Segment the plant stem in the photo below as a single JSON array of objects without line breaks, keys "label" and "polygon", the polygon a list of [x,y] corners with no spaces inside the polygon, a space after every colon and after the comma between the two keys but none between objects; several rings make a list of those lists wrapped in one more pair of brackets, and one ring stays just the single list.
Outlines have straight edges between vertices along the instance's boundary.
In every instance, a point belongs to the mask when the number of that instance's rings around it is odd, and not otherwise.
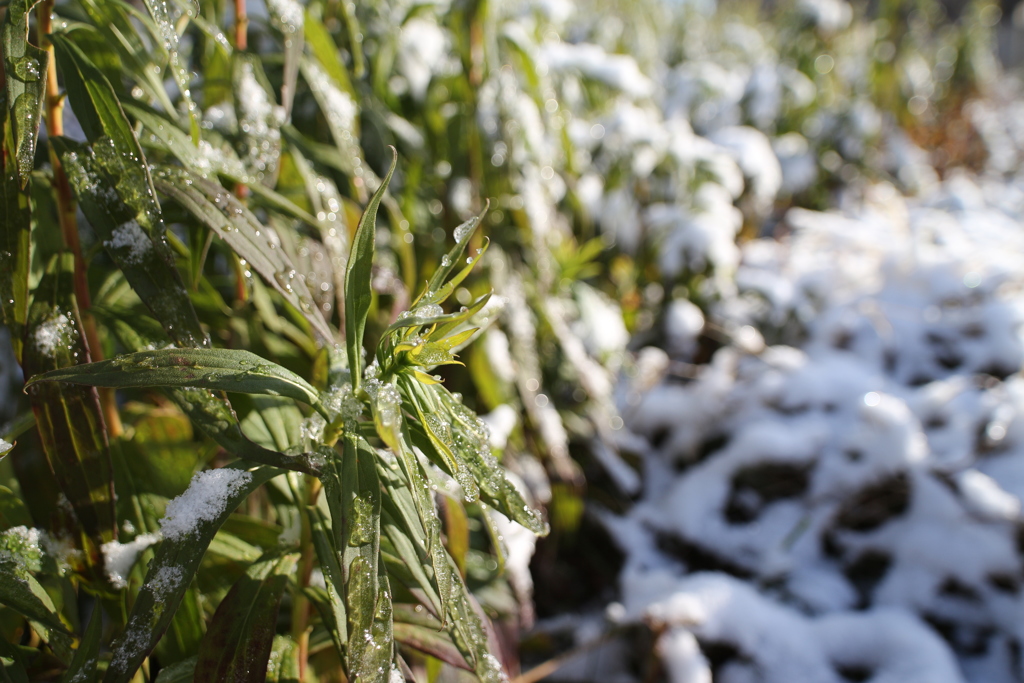
[{"label": "plant stem", "polygon": [[245,51],[247,48],[247,34],[248,24],[247,5],[246,7],[247,0],[235,0],[235,13],[236,17],[235,30],[235,46],[238,51]]},{"label": "plant stem", "polygon": [[[308,508],[301,513],[301,534],[300,539],[301,555],[298,579],[300,588],[293,599],[292,614],[292,636],[298,647],[299,681],[305,680],[309,650],[309,621],[311,605],[302,592],[309,584],[315,557]],[[305,476],[307,503],[309,507],[315,506],[321,487],[321,482],[317,477]]]},{"label": "plant stem", "polygon": [[[88,362],[104,360],[94,319],[89,311],[91,303],[85,263],[81,249],[74,200],[67,177],[52,145],[49,149],[59,222],[66,247],[72,252],[74,259],[73,287],[81,317]],[[39,6],[37,17],[37,29],[38,43],[48,53],[46,80],[45,105],[45,116],[48,140],[63,135],[63,116],[64,98],[59,89],[54,48],[48,37],[52,30],[52,13],[54,0],[44,0]],[[106,424],[108,435],[116,437],[124,433],[112,388],[98,389],[101,406]]]}]

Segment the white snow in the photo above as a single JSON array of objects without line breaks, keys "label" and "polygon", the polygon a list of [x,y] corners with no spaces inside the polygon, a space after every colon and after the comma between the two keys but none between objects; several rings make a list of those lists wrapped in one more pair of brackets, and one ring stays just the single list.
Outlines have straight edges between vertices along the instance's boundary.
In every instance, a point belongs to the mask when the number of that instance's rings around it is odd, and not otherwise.
[{"label": "white snow", "polygon": [[266,0],[268,9],[279,18],[282,23],[291,31],[296,31],[302,28],[304,21],[304,13],[302,5],[295,0]]},{"label": "white snow", "polygon": [[110,239],[105,241],[103,245],[112,250],[126,250],[120,255],[128,265],[140,265],[148,252],[152,249],[152,243],[149,237],[134,219],[120,225],[112,231]]},{"label": "white snow", "polygon": [[163,539],[159,534],[141,534],[129,543],[123,544],[116,541],[110,541],[102,545],[101,549],[104,559],[104,567],[106,575],[114,587],[119,589],[128,588],[127,578],[140,552]]},{"label": "white snow", "polygon": [[63,342],[65,338],[74,332],[74,325],[68,316],[58,311],[43,323],[36,327],[33,333],[33,340],[36,348],[43,356],[51,356],[56,350],[57,346]]},{"label": "white snow", "polygon": [[214,521],[224,512],[229,498],[234,495],[251,481],[252,475],[247,471],[231,468],[221,468],[200,472],[194,475],[189,486],[184,493],[169,502],[164,516],[160,521],[162,533],[165,539],[176,540],[195,532],[200,523]]},{"label": "white snow", "polygon": [[572,69],[577,70],[586,76],[605,83],[635,98],[647,97],[654,93],[654,83],[642,73],[635,59],[630,55],[609,54],[599,45],[582,43],[578,44],[559,42],[552,42],[540,47],[539,57],[550,69],[562,71]]}]

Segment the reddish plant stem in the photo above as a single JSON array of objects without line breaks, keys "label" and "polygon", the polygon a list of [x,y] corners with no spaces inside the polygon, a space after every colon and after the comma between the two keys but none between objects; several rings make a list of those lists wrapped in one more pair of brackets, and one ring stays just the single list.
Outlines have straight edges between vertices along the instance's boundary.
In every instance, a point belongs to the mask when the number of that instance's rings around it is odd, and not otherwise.
[{"label": "reddish plant stem", "polygon": [[[67,177],[52,145],[50,145],[50,158],[53,171],[53,183],[57,204],[58,218],[65,246],[72,252],[74,260],[73,286],[81,318],[88,360],[96,361],[104,359],[94,318],[90,314],[91,300],[87,278],[87,271],[80,244],[74,199]],[[57,74],[54,48],[48,37],[52,30],[52,13],[54,0],[44,0],[39,6],[37,17],[37,29],[38,43],[48,53],[45,98],[45,116],[48,139],[63,135],[63,116],[64,98],[60,92]],[[117,437],[124,432],[112,389],[99,389],[99,396],[109,436]]]}]

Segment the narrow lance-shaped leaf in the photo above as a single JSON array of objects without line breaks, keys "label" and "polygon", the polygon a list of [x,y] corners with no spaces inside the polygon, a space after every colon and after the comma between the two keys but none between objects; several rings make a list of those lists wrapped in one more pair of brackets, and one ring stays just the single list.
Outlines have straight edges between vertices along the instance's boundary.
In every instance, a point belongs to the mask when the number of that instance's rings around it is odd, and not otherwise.
[{"label": "narrow lance-shaped leaf", "polygon": [[13,0],[8,6],[2,29],[2,36],[7,96],[7,106],[13,130],[14,146],[17,173],[21,189],[27,185],[29,176],[34,166],[34,158],[45,93],[45,84],[49,53],[28,42],[29,24],[32,9],[40,0]]},{"label": "narrow lance-shaped leaf", "polygon": [[[166,630],[212,539],[228,517],[256,488],[283,471],[263,466],[251,471],[230,466],[225,468],[200,473],[183,495],[169,504],[167,516],[162,522],[163,540],[149,566],[145,581],[130,612],[124,631],[115,643],[112,658],[104,679],[104,683],[128,683]],[[200,511],[189,518],[188,509]]]},{"label": "narrow lance-shaped leaf", "polygon": [[[489,200],[480,214],[472,218],[455,228],[453,235],[455,243],[431,278],[425,291],[422,303],[437,303],[444,298],[436,298],[436,293],[443,291],[442,287],[457,264],[470,239],[482,220],[489,208]],[[469,269],[463,269],[464,273],[468,274],[475,262],[471,260]],[[461,274],[459,281],[466,275]],[[454,290],[454,285],[450,288]]]},{"label": "narrow lance-shaped leaf", "polygon": [[[96,547],[88,549],[88,561],[99,565],[98,546],[116,538],[112,469],[105,428],[96,391],[92,388],[61,385],[27,386],[45,454],[61,490],[70,502],[85,533]],[[80,371],[75,363],[88,360],[81,333],[77,304],[72,293],[73,257],[67,253],[53,256],[37,289],[29,314],[23,360],[24,373],[29,377],[48,371]]]},{"label": "narrow lance-shaped leaf", "polygon": [[154,56],[133,20],[147,27],[155,37],[157,31],[150,18],[127,2],[111,2],[107,0],[79,0],[77,5],[83,9],[90,19],[92,24],[101,35],[104,43],[115,50],[119,58],[118,70],[128,72],[135,78],[136,84],[144,90],[146,99],[154,99],[167,111],[175,111],[174,106],[164,88],[162,70],[154,61]]},{"label": "narrow lance-shaped leaf", "polygon": [[[154,233],[144,228],[139,215],[121,199],[115,188],[116,182],[99,161],[94,149],[64,138],[56,138],[51,141],[60,154],[69,182],[79,201],[81,207],[112,258],[117,263],[134,290],[161,323],[169,336],[182,346],[205,346],[207,341],[177,270],[173,264],[173,257],[161,233]],[[97,149],[105,143],[99,143]]]},{"label": "narrow lance-shaped leaf", "polygon": [[448,606],[441,601],[437,575],[433,570],[433,562],[427,548],[427,534],[419,514],[417,505],[401,467],[397,463],[385,463],[378,460],[379,474],[387,494],[382,498],[382,532],[390,542],[393,553],[403,562],[412,584],[407,587],[419,590],[425,600],[424,604],[443,620]]},{"label": "narrow lance-shaped leaf", "polygon": [[347,647],[348,634],[347,627],[347,616],[344,600],[345,589],[344,574],[340,557],[330,536],[322,513],[315,506],[310,506],[306,509],[309,516],[312,540],[325,580],[325,587],[321,593],[314,587],[307,587],[305,591],[319,611],[324,624],[331,636],[340,657],[344,657]]},{"label": "narrow lance-shaped leaf", "polygon": [[345,311],[346,345],[352,377],[353,388],[358,390],[361,382],[362,368],[362,345],[366,322],[371,302],[371,273],[376,233],[376,218],[380,203],[394,172],[397,162],[397,151],[392,147],[393,158],[388,173],[372,197],[359,222],[350,251],[348,266],[345,278]]},{"label": "narrow lance-shaped leaf", "polygon": [[[236,183],[248,184],[249,188],[259,201],[271,208],[312,225],[317,225],[317,219],[274,190],[260,183],[254,183],[234,150],[224,146],[216,147],[203,140],[198,147],[192,145],[187,134],[164,115],[138,102],[121,104],[126,112],[143,124],[151,137],[142,136],[139,142],[145,146],[159,149],[174,156],[192,173],[206,179],[213,175],[220,175]],[[158,190],[160,189],[158,179],[154,179]]]},{"label": "narrow lance-shaped leaf", "polygon": [[359,144],[358,125],[358,105],[356,100],[347,92],[338,88],[318,62],[307,59],[302,61],[302,73],[327,121],[334,144],[332,148],[336,153],[334,157],[343,173],[351,177],[375,178],[372,172],[362,161],[363,153]]},{"label": "narrow lance-shaped leaf", "polygon": [[508,480],[503,469],[491,452],[486,426],[475,413],[459,402],[442,386],[423,387],[423,392],[433,392],[437,402],[451,418],[451,425],[456,443],[460,444],[460,454],[480,485],[481,499],[508,517],[539,535],[547,535],[548,527],[539,512],[530,507],[516,487]]},{"label": "narrow lance-shaped leaf", "polygon": [[349,76],[343,61],[337,58],[338,49],[331,34],[320,19],[318,18],[307,8],[305,13],[304,28],[305,38],[317,60],[338,88],[350,94],[354,94]]},{"label": "narrow lance-shaped leaf", "polygon": [[273,644],[280,602],[290,574],[294,572],[298,557],[297,553],[263,559],[250,566],[219,604],[199,649],[194,675],[194,683],[263,683],[267,677],[268,662]]},{"label": "narrow lance-shaped leaf", "polygon": [[341,566],[345,575],[344,598],[348,630],[346,657],[349,679],[353,681],[379,680],[380,670],[389,671],[392,657],[391,624],[391,599],[386,577],[379,559],[381,491],[377,472],[375,452],[362,438],[348,430],[344,437],[342,459],[334,461],[324,477],[325,493],[333,517],[335,545],[342,558]]},{"label": "narrow lance-shaped leaf", "polygon": [[[0,184],[0,313],[2,320],[12,331],[12,343],[17,359],[21,359],[24,324],[27,318],[29,295],[30,240],[30,203],[29,194],[20,192],[15,166],[7,158],[4,163]],[[10,120],[5,117],[4,129],[9,133]]]},{"label": "narrow lance-shaped leaf", "polygon": [[65,81],[69,100],[92,146],[91,152],[71,141],[55,142],[83,210],[133,287],[173,339],[183,346],[203,346],[207,341],[180,277],[173,264],[173,255],[164,239],[165,228],[145,157],[112,87],[103,74],[73,42],[63,35],[55,33],[53,41]]},{"label": "narrow lance-shaped leaf", "polygon": [[189,118],[191,135],[194,144],[198,145],[200,141],[200,129],[197,108],[191,97],[189,71],[179,52],[179,38],[171,12],[174,3],[164,0],[145,0],[146,6],[155,22],[158,34],[168,55],[169,69],[183,99]]},{"label": "narrow lance-shaped leaf", "polygon": [[36,579],[13,557],[0,558],[0,603],[41,624],[50,629],[66,633],[67,629],[61,621],[50,597]]},{"label": "narrow lance-shaped leaf", "polygon": [[218,184],[191,174],[182,169],[166,168],[160,170],[156,182],[161,193],[171,198],[201,222],[216,232],[241,258],[305,317],[323,341],[333,341],[333,334],[311,296],[305,283],[286,254],[270,238],[268,231],[237,198]]},{"label": "narrow lance-shaped leaf", "polygon": [[421,463],[409,445],[411,441],[402,417],[401,395],[393,385],[373,380],[365,386],[371,398],[371,406],[377,433],[396,456],[415,503],[416,511],[426,536],[426,550],[434,575],[443,618],[447,616],[453,581],[452,572],[447,553],[441,541],[441,528],[427,478]]},{"label": "narrow lance-shaped leaf", "polygon": [[445,634],[443,625],[431,615],[422,610],[418,611],[410,606],[395,604],[394,609],[394,637],[396,641],[437,658],[453,666],[464,669],[471,668],[447,634]]},{"label": "narrow lance-shaped leaf", "polygon": [[284,55],[285,61],[281,97],[286,119],[290,117],[293,102],[294,98],[300,59],[303,52],[304,36],[303,27],[305,15],[302,5],[296,0],[269,0],[266,4],[274,25],[282,34],[284,45]]},{"label": "narrow lance-shaped leaf", "polygon": [[307,403],[327,417],[318,392],[302,378],[288,370],[247,351],[224,349],[175,349],[171,348],[126,354],[104,361],[56,370],[32,377],[29,387],[44,382],[66,382],[90,386],[125,387],[196,387],[226,391],[287,397]]},{"label": "narrow lance-shaped leaf", "polygon": [[[324,455],[314,452],[290,454],[266,448],[250,440],[242,430],[237,416],[229,401],[223,394],[206,389],[193,387],[164,388],[167,394],[189,418],[194,426],[216,442],[229,453],[252,462],[318,475],[324,459]],[[142,349],[155,340],[145,341],[130,325],[106,313],[102,309],[94,308],[94,314],[103,319],[121,343],[129,349]]]},{"label": "narrow lance-shaped leaf", "polygon": [[99,658],[102,637],[103,609],[94,609],[84,634],[71,662],[62,679],[62,683],[76,683],[97,680],[97,662]]}]

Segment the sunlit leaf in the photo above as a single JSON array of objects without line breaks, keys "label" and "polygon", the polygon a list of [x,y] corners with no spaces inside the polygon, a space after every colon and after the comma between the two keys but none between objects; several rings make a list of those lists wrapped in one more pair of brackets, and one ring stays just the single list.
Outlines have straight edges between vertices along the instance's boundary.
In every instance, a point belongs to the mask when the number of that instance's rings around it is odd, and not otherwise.
[{"label": "sunlit leaf", "polygon": [[236,197],[217,184],[179,169],[165,168],[158,175],[158,187],[161,193],[173,199],[200,221],[212,229],[256,272],[304,316],[324,341],[333,341],[333,335],[308,290],[306,285],[285,253],[274,242],[269,232]]},{"label": "sunlit leaf", "polygon": [[380,203],[394,172],[397,162],[397,151],[392,149],[393,158],[389,171],[370,201],[360,220],[351,246],[348,267],[345,278],[345,310],[346,344],[352,377],[353,387],[357,389],[360,385],[363,365],[362,346],[366,323],[371,303],[371,270],[374,257],[374,247],[376,235],[376,218]]},{"label": "sunlit leaf", "polygon": [[43,382],[67,382],[91,386],[130,387],[196,387],[237,392],[289,397],[306,403],[319,410],[324,411],[318,391],[299,376],[284,368],[247,351],[223,349],[162,349],[125,354],[112,359],[84,365],[56,370],[31,377],[28,387]]},{"label": "sunlit leaf", "polygon": [[114,644],[113,655],[104,679],[105,683],[128,683],[166,630],[208,547],[217,531],[227,518],[250,493],[271,478],[280,474],[282,470],[266,467],[261,467],[247,473],[240,480],[243,484],[230,490],[222,503],[222,512],[213,518],[198,518],[189,532],[166,538],[161,542],[147,572],[145,582],[139,592],[122,634]]},{"label": "sunlit leaf", "polygon": [[170,15],[174,4],[165,0],[145,0],[145,4],[156,26],[157,33],[168,55],[169,61],[168,67],[182,97],[189,120],[190,129],[193,142],[198,145],[200,138],[199,119],[196,106],[191,97],[190,88],[190,74],[185,62],[180,53],[179,37],[174,18]]},{"label": "sunlit leaf", "polygon": [[29,22],[32,10],[39,0],[13,0],[8,6],[3,22],[2,31],[8,111],[13,131],[15,164],[21,188],[27,186],[29,173],[33,170],[35,151],[45,95],[45,83],[48,64],[48,55],[46,51],[28,42]]}]

